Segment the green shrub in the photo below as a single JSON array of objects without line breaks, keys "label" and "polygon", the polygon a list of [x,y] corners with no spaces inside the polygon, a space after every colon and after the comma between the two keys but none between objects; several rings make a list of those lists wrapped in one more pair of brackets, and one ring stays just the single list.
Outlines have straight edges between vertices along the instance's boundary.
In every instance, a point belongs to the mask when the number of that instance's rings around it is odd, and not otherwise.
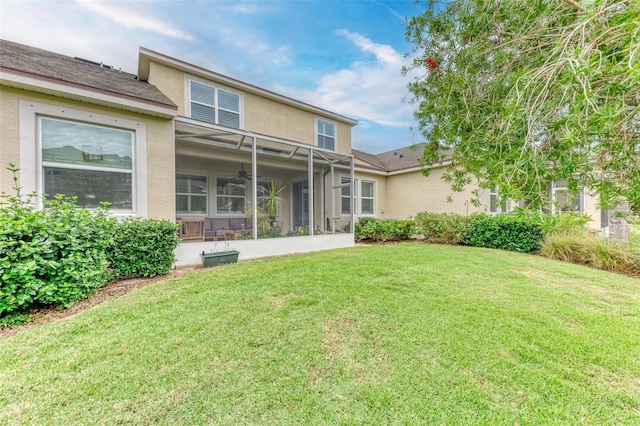
[{"label": "green shrub", "polygon": [[405,220],[387,219],[378,219],[365,217],[360,219],[354,226],[356,239],[372,239],[376,241],[406,240],[415,233],[415,222],[409,219]]},{"label": "green shrub", "polygon": [[420,212],[415,217],[417,233],[424,236],[427,242],[447,244],[461,244],[466,235],[469,218],[458,214],[450,213],[442,213]]},{"label": "green shrub", "polygon": [[530,220],[539,224],[542,230],[545,235],[556,232],[587,231],[587,225],[591,219],[588,215],[578,212],[564,212],[560,214],[553,215],[546,213],[525,209],[517,208],[510,214],[525,220]]},{"label": "green shrub", "polygon": [[534,251],[538,249],[543,238],[542,226],[534,219],[520,217],[515,215],[502,214],[490,216],[485,214],[477,214],[472,216],[464,242],[464,244],[480,247],[494,248],[527,253]]},{"label": "green shrub", "polygon": [[558,232],[547,235],[541,244],[540,252],[543,256],[558,260],[590,266],[610,271],[640,275],[640,251],[627,244],[614,243],[586,232]]},{"label": "green shrub", "polygon": [[[107,268],[106,247],[111,243],[114,221],[104,206],[91,210],[77,208],[74,199],[60,196],[45,202],[45,209],[37,210],[34,206],[35,196],[31,194],[25,197],[21,197],[20,190],[16,187],[16,195],[0,194],[0,324],[13,324],[21,321],[34,305],[51,305],[59,307],[68,307],[78,300],[85,297],[93,290],[109,282],[112,276]],[[17,169],[10,168],[14,173],[14,183]]]},{"label": "green shrub", "polygon": [[354,233],[356,238],[365,238],[364,229],[365,226],[371,222],[378,221],[379,219],[372,217],[360,217],[354,226]]},{"label": "green shrub", "polygon": [[169,273],[175,259],[174,250],[179,242],[178,232],[179,225],[171,221],[150,219],[128,218],[116,224],[114,239],[107,252],[108,259],[115,274],[120,277],[143,276],[151,277]]}]

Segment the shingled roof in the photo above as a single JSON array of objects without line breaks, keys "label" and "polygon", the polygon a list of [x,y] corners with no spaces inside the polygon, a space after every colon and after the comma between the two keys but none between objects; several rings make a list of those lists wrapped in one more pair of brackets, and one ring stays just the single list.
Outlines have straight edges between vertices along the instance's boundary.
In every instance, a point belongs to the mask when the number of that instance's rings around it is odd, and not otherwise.
[{"label": "shingled roof", "polygon": [[[19,76],[27,76],[46,82],[58,83],[73,88],[78,88],[153,105],[171,109],[177,109],[176,105],[156,87],[148,83],[137,79],[136,75],[107,67],[97,63],[67,56],[45,50],[5,40],[0,40],[0,71]],[[9,77],[3,76],[3,80]]]},{"label": "shingled roof", "polygon": [[[420,143],[414,145],[403,147],[379,154],[371,154],[356,150],[352,150],[354,157],[358,160],[368,163],[371,166],[368,168],[383,170],[387,172],[392,172],[415,168],[420,166],[419,159],[423,155],[425,143]],[[451,151],[447,150],[442,161],[448,161],[451,157]]]}]

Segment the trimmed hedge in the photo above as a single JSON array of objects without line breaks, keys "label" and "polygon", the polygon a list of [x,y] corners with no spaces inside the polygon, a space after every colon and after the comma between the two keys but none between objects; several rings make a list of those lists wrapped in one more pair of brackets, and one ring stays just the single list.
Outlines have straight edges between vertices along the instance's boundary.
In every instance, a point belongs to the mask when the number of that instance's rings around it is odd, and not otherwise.
[{"label": "trimmed hedge", "polygon": [[421,212],[415,215],[415,221],[417,233],[424,236],[426,241],[432,243],[451,244],[455,245],[462,244],[466,236],[469,218],[458,214],[450,213],[441,213]]},{"label": "trimmed hedge", "polygon": [[18,196],[9,196],[3,193],[0,199],[0,324],[21,323],[27,318],[23,315],[37,305],[68,307],[110,281],[112,275],[108,269],[106,250],[111,243],[115,219],[109,217],[105,206],[91,210],[78,208],[73,199],[60,196],[46,203],[48,209],[36,210],[33,203],[33,196],[29,196],[24,202],[17,191]]},{"label": "trimmed hedge", "polygon": [[96,289],[110,282],[117,276],[152,276],[168,273],[174,261],[174,250],[179,242],[178,225],[170,221],[132,218],[119,222],[109,214],[106,204],[91,210],[77,207],[74,198],[59,196],[52,200],[44,201],[46,209],[36,210],[35,193],[23,197],[17,184],[17,169],[12,165],[7,169],[14,173],[15,195],[0,194],[0,326],[20,324],[28,320],[26,314],[36,306],[51,306],[67,308]]},{"label": "trimmed hedge", "polygon": [[107,256],[113,270],[118,277],[146,276],[151,277],[166,274],[170,271],[175,259],[174,250],[179,242],[178,231],[180,226],[173,221],[163,220],[132,218],[128,218],[117,224],[114,234],[113,242],[108,249]]},{"label": "trimmed hedge", "polygon": [[533,219],[506,214],[500,214],[491,216],[484,214],[476,214],[471,217],[463,243],[468,245],[480,247],[494,248],[525,253],[533,252],[538,249],[544,236],[540,223]]},{"label": "trimmed hedge", "polygon": [[356,223],[354,229],[356,239],[372,239],[377,241],[405,240],[415,233],[415,222],[411,220],[381,219],[363,217]]}]

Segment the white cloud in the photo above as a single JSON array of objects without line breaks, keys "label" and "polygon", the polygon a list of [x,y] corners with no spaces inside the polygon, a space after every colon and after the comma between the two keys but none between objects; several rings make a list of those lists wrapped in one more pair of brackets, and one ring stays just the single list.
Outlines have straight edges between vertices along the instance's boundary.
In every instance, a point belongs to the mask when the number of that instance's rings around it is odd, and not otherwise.
[{"label": "white cloud", "polygon": [[[219,26],[210,32],[215,32],[215,38],[225,41],[221,48],[229,52],[235,52],[235,54],[229,55],[239,66],[243,63],[250,63],[252,60],[279,66],[287,65],[291,63],[291,46],[286,44],[282,45],[273,45],[266,42],[264,38],[260,37],[260,33],[231,25]],[[236,52],[243,52],[241,57]]]},{"label": "white cloud", "polygon": [[378,44],[363,36],[357,33],[352,33],[345,29],[336,30],[336,34],[346,38],[351,41],[363,51],[366,52],[375,54],[378,60],[381,62],[389,64],[402,65],[402,56],[394,50],[391,46]]},{"label": "white cloud", "polygon": [[401,68],[408,60],[390,46],[376,43],[362,35],[344,30],[340,30],[335,33],[349,40],[365,54],[373,54],[375,58],[368,60],[371,55],[364,55],[363,60],[353,62],[346,68],[323,76],[314,91],[300,90],[282,87],[278,89],[304,101],[351,117],[383,126],[388,126],[399,129],[407,129],[416,125],[413,116],[413,106],[404,101],[408,94],[407,84],[410,77],[401,75]]},{"label": "white cloud", "polygon": [[112,20],[127,28],[134,29],[141,29],[158,33],[173,38],[187,40],[191,41],[195,39],[193,36],[175,27],[170,23],[153,17],[146,13],[140,13],[129,8],[123,7],[123,3],[107,2],[91,0],[76,0],[77,4],[94,13]]}]

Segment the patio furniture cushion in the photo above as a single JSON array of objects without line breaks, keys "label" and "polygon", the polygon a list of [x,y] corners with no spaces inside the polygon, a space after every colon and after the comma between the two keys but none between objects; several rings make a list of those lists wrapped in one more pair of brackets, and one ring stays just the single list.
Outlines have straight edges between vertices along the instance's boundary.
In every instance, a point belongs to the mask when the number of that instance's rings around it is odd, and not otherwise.
[{"label": "patio furniture cushion", "polygon": [[206,219],[205,234],[205,238],[225,236],[231,232],[240,232],[247,229],[247,218],[214,218],[208,217]]},{"label": "patio furniture cushion", "polygon": [[245,230],[246,228],[247,223],[246,218],[229,218],[229,229],[237,231],[241,230]]}]

